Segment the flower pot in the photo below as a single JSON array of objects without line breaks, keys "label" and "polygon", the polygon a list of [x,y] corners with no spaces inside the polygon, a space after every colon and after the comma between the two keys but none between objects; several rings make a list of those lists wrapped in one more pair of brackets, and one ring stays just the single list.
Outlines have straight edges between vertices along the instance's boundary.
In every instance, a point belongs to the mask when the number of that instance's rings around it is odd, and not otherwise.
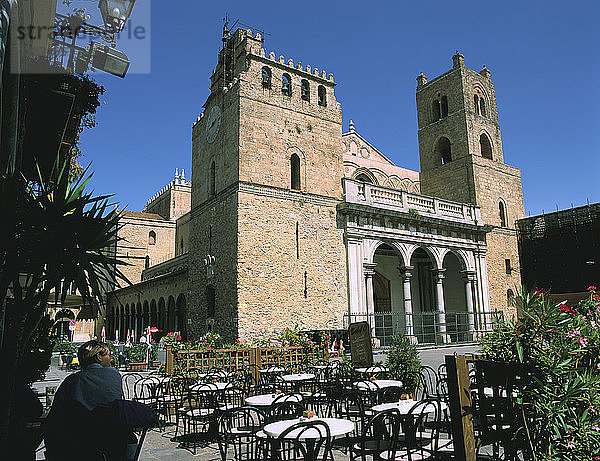
[{"label": "flower pot", "polygon": [[130,362],[129,365],[129,370],[132,371],[141,371],[146,370],[147,366],[147,363],[145,362]]}]

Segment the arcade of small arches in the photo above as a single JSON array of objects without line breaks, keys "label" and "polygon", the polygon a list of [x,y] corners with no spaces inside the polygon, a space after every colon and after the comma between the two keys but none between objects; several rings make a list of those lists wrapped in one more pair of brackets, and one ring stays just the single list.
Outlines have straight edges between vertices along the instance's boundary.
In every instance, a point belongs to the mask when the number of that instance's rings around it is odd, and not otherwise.
[{"label": "arcade of small arches", "polygon": [[107,331],[107,338],[115,339],[124,340],[129,332],[133,331],[136,338],[140,338],[145,332],[148,326],[158,328],[158,333],[152,337],[156,340],[170,332],[179,332],[184,341],[187,337],[187,306],[185,294],[181,294],[176,297],[170,296],[166,299],[161,296],[158,300],[154,299],[122,304],[117,306],[109,306],[106,319]]}]

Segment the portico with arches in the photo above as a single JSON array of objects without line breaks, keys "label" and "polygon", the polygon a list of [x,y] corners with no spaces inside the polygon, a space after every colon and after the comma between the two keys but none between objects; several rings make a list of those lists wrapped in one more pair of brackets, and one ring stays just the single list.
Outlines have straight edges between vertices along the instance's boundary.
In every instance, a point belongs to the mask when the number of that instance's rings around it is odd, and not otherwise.
[{"label": "portico with arches", "polygon": [[489,321],[490,310],[487,285],[485,229],[479,222],[480,210],[476,207],[389,189],[345,178],[346,201],[337,208],[345,218],[345,230],[348,267],[348,282],[349,322],[365,320],[371,324],[373,336],[385,346],[395,334],[404,333],[417,343],[461,342],[474,339]]}]

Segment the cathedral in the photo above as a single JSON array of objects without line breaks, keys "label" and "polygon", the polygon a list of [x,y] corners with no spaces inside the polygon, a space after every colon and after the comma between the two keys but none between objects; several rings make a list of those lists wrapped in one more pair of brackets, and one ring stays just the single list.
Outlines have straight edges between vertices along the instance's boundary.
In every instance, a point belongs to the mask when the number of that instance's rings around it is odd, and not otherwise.
[{"label": "cathedral", "polygon": [[178,331],[191,340],[211,330],[230,340],[264,337],[294,325],[304,330],[343,329],[355,321],[369,321],[374,338],[385,346],[394,334],[404,333],[417,343],[463,342],[476,339],[498,312],[508,312],[520,277],[515,221],[524,216],[520,169],[504,164],[494,85],[487,67],[477,72],[466,67],[461,53],[454,54],[450,70],[430,80],[423,73],[417,77],[416,94],[420,172],[396,166],[368,140],[361,136],[352,122],[344,133],[341,108],[336,98],[333,74],[265,51],[261,35],[250,30],[238,29],[232,34],[224,27],[222,48],[210,81],[210,93],[192,129],[192,173],[189,181],[177,170],[173,181],[150,199],[142,212],[123,211],[115,254],[130,264],[124,271],[133,284],[116,287],[107,297],[106,320],[108,338],[133,330],[137,337],[149,325],[162,332]]}]

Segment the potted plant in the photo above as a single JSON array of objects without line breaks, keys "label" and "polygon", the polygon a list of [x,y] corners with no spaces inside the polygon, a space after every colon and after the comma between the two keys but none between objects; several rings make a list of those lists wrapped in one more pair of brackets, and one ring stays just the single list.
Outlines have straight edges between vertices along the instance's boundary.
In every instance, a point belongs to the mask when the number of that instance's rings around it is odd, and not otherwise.
[{"label": "potted plant", "polygon": [[152,364],[156,361],[157,355],[156,349],[154,346],[150,347],[147,356],[148,345],[144,343],[139,343],[126,348],[125,350],[125,354],[129,361],[129,366],[130,370],[135,371],[143,370],[147,369],[148,360]]},{"label": "potted plant", "polygon": [[398,333],[392,340],[392,343],[388,351],[388,355],[386,365],[389,370],[390,375],[395,379],[402,381],[404,387],[407,392],[413,395],[418,382],[418,375],[421,362],[415,344],[412,344],[408,337]]}]

